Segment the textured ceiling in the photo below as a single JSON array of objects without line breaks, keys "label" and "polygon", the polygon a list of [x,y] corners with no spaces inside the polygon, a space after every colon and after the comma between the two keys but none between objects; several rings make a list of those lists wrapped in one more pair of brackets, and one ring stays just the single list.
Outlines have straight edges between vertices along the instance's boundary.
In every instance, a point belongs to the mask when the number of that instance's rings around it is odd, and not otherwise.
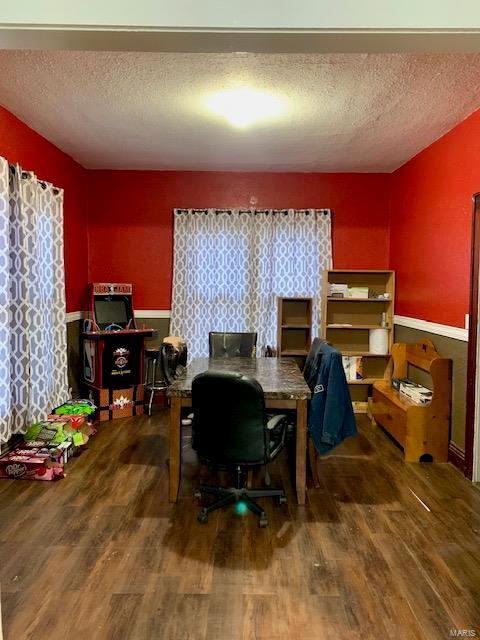
[{"label": "textured ceiling", "polygon": [[[342,54],[322,55],[284,54],[181,54],[33,51],[0,51],[0,103],[88,168],[111,168],[204,170],[325,171],[393,171],[480,106],[480,55]],[[209,93],[236,86],[249,86],[283,95],[289,106],[288,116],[272,124],[259,124],[247,130],[235,130],[223,119],[206,113],[202,103]]]}]

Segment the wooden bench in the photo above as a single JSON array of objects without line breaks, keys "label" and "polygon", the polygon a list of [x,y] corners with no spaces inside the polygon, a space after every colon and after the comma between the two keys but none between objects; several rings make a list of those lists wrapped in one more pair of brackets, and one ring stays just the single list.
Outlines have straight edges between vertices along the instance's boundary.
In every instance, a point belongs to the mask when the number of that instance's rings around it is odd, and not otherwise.
[{"label": "wooden bench", "polygon": [[409,364],[429,373],[432,380],[433,398],[428,404],[420,405],[416,404],[391,387],[391,380],[378,380],[373,385],[373,402],[372,406],[373,424],[378,423],[398,441],[404,449],[405,462],[433,460],[437,462],[446,462],[448,457],[449,434],[451,409],[452,363],[450,359],[440,357],[431,341],[423,340],[414,345],[395,343],[392,348],[393,368],[393,378],[407,378]]}]

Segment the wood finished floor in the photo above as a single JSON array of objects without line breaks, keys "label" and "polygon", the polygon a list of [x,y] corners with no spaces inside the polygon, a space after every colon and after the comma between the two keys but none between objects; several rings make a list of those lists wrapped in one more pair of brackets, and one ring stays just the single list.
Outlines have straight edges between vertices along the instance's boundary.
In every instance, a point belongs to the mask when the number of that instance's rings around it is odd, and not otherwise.
[{"label": "wood finished floor", "polygon": [[417,639],[450,638],[450,629],[474,629],[480,635],[480,493],[449,465],[403,464],[398,448],[380,431],[361,419],[360,435],[320,462],[321,489],[309,490],[306,508],[296,506],[285,454],[272,467],[272,482],[282,482],[289,494],[289,505],[281,508],[266,501],[270,527],[260,531],[254,515],[239,516],[229,509],[211,516],[208,526],[196,523],[197,505],[191,496],[198,469],[193,452],[187,449],[181,498],[176,506],[167,502],[167,414],[163,410],[150,419],[143,417],[103,424],[87,451],[68,465],[68,478],[56,483],[29,482],[0,480],[0,572],[5,640],[105,640],[170,640]]}]

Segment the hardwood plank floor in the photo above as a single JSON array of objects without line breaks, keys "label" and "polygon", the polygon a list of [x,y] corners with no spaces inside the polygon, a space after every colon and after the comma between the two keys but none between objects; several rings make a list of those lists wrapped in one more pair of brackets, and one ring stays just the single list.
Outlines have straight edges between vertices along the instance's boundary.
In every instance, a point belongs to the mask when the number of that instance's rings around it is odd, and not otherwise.
[{"label": "hardwood plank floor", "polygon": [[253,515],[238,516],[232,509],[214,513],[206,526],[196,522],[198,507],[191,495],[200,468],[185,438],[183,478],[178,505],[168,503],[168,448],[167,413],[163,410],[153,416],[103,423],[87,449],[67,466],[67,479],[54,483],[0,480],[0,580],[5,640],[77,640],[201,640],[380,639],[437,640],[451,637],[450,630],[474,630],[480,636],[480,492],[449,465],[404,464],[398,448],[379,430],[360,418],[360,434],[319,462],[320,488],[309,490],[306,507],[297,506],[285,451],[272,466],[272,483],[283,483],[290,501],[284,508],[264,500],[270,521],[268,529],[260,530]]}]

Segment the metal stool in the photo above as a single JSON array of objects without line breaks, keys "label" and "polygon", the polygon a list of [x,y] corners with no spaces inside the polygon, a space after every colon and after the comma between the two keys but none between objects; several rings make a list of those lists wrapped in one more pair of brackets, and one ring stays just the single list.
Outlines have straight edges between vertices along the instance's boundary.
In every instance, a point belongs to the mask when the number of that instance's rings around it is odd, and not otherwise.
[{"label": "metal stool", "polygon": [[168,384],[164,377],[159,380],[159,366],[161,368],[161,354],[159,348],[149,348],[144,351],[144,356],[146,360],[146,370],[145,391],[150,393],[147,412],[150,417],[152,413],[152,409],[153,399],[156,392],[164,391],[168,389]]}]

